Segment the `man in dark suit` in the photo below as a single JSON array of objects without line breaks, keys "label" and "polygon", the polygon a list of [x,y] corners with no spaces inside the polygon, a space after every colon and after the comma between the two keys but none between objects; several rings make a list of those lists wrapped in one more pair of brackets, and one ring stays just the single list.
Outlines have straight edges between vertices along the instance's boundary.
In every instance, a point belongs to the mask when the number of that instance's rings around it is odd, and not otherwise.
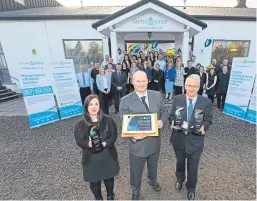
[{"label": "man in dark suit", "polygon": [[[148,183],[152,186],[155,191],[160,191],[161,187],[157,181],[157,169],[158,161],[160,150],[160,136],[156,137],[149,137],[145,134],[140,134],[142,135],[129,139],[129,147],[130,169],[130,184],[132,192],[132,200],[139,200],[141,188],[141,182],[143,170],[146,162],[147,162],[148,176]],[[160,92],[149,90],[147,90],[148,81],[146,73],[142,71],[138,71],[134,73],[133,78],[134,91],[121,99],[120,111],[121,117],[125,114],[138,114],[157,113],[158,117],[158,121],[157,123],[159,129],[163,127],[162,115],[164,112],[164,101],[162,96]]]},{"label": "man in dark suit", "polygon": [[217,81],[216,89],[217,103],[217,109],[218,111],[222,111],[224,108],[225,101],[228,88],[230,77],[230,73],[228,73],[228,68],[227,66],[223,66],[222,68],[222,72],[218,74]]},{"label": "man in dark suit", "polygon": [[188,77],[185,84],[186,90],[186,94],[174,96],[172,100],[172,105],[171,112],[169,117],[169,121],[171,125],[172,134],[171,137],[171,142],[173,146],[177,161],[176,166],[176,175],[177,181],[175,185],[176,189],[180,190],[185,179],[185,162],[187,158],[187,178],[188,200],[195,200],[195,191],[197,180],[198,168],[200,157],[204,147],[204,139],[206,131],[207,131],[212,123],[213,116],[212,115],[212,105],[211,101],[207,98],[197,95],[200,85],[200,79],[199,75],[193,74]]},{"label": "man in dark suit", "polygon": [[152,70],[148,65],[147,61],[144,61],[144,66],[139,68],[141,69],[140,70],[144,71],[146,73],[148,81],[148,88],[149,90],[151,79],[152,81]]},{"label": "man in dark suit", "polygon": [[112,73],[111,80],[111,86],[114,99],[115,113],[116,115],[119,111],[119,108],[120,100],[122,97],[126,95],[126,89],[127,81],[127,77],[125,72],[121,71],[121,64],[119,63],[116,64],[116,69],[117,71]]},{"label": "man in dark suit", "polygon": [[92,69],[91,73],[91,77],[93,81],[93,89],[94,93],[99,95],[99,91],[96,83],[96,77],[99,73],[99,63],[95,63],[95,67],[96,68]]}]

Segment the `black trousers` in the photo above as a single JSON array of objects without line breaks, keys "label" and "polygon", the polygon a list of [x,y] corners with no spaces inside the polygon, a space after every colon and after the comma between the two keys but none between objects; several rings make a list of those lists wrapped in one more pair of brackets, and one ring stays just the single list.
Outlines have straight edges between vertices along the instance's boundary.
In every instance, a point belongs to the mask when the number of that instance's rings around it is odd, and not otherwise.
[{"label": "black trousers", "polygon": [[175,86],[174,84],[174,93],[175,95],[179,95],[182,94],[182,86]]},{"label": "black trousers", "polygon": [[80,93],[82,104],[83,106],[84,104],[85,99],[89,94],[90,96],[91,92],[90,87],[85,87],[87,88],[80,88]]},{"label": "black trousers", "polygon": [[123,88],[122,90],[114,92],[113,94],[114,100],[115,111],[118,112],[119,111],[120,99],[127,94],[126,93],[126,92]]},{"label": "black trousers", "polygon": [[208,95],[208,97],[212,102],[213,104],[214,100],[214,95]]},{"label": "black trousers", "polygon": [[203,92],[203,87],[200,87],[198,92],[199,93],[197,94],[202,96]]},{"label": "black trousers", "polygon": [[218,93],[216,94],[217,98],[217,106],[218,108],[223,110],[224,108],[225,101],[226,97],[226,93]]},{"label": "black trousers", "polygon": [[93,89],[95,94],[99,95],[99,91],[96,83],[93,83]]},{"label": "black trousers", "polygon": [[198,172],[199,161],[200,159],[201,153],[193,154],[186,154],[186,152],[184,149],[183,151],[174,149],[177,161],[176,166],[176,175],[177,181],[182,182],[185,180],[185,168],[186,158],[187,160],[187,185],[188,191],[195,191],[196,186],[197,182]]},{"label": "black trousers", "polygon": [[[101,191],[101,181],[93,183],[90,183],[90,188],[95,197],[96,200],[100,200],[103,199]],[[114,192],[113,193],[114,187],[114,178],[110,178],[105,180],[104,179],[104,183],[106,187],[107,195],[108,196],[112,196]]]},{"label": "black trousers", "polygon": [[109,105],[110,97],[110,93],[108,94],[106,94],[100,91],[99,94],[100,101],[102,106],[103,113],[107,115],[109,115]]}]

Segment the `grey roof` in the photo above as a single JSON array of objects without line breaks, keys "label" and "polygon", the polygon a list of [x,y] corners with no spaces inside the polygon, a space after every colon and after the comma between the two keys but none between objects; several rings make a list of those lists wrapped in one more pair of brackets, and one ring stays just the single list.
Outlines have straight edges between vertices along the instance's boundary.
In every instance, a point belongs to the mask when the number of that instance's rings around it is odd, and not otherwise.
[{"label": "grey roof", "polygon": [[[14,11],[0,12],[0,20],[18,20],[41,19],[101,19],[109,16],[112,14],[125,8],[121,6],[99,6],[97,7],[84,7],[83,9],[79,8],[58,7],[54,7],[34,8]],[[188,7],[185,9],[182,7],[173,7],[193,17],[200,19],[220,19],[220,20],[224,19],[231,20],[235,19],[240,20],[256,20],[256,8],[237,8],[225,7],[227,8],[221,7]]]}]

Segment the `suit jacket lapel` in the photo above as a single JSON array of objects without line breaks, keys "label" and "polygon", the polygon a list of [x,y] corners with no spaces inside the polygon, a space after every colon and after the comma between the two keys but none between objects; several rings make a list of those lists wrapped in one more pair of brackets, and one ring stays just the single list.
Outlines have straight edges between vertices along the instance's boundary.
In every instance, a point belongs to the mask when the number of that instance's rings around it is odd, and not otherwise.
[{"label": "suit jacket lapel", "polygon": [[185,94],[182,96],[184,96],[183,100],[184,98],[184,106],[185,104],[184,111],[184,120],[187,121],[187,99]]},{"label": "suit jacket lapel", "polygon": [[149,90],[147,90],[148,104],[149,104],[148,109],[149,107],[149,112],[151,112],[152,105],[152,101],[149,100],[153,100],[152,97],[153,99],[152,95]]},{"label": "suit jacket lapel", "polygon": [[[145,106],[142,101],[139,97],[135,91],[133,92],[131,93],[133,93],[133,97],[136,102],[140,102],[142,108],[144,108],[145,112],[148,112]],[[149,100],[149,95],[148,97],[148,102]],[[150,106],[149,108],[150,111]],[[150,105],[150,103],[148,104]]]}]

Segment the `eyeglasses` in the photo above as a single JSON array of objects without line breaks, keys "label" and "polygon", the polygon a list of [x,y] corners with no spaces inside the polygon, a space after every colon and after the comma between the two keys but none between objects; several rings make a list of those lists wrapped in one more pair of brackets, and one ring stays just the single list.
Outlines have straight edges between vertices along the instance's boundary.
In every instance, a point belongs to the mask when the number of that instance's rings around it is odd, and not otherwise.
[{"label": "eyeglasses", "polygon": [[191,88],[196,89],[200,86],[187,85],[185,86],[188,88]]}]

